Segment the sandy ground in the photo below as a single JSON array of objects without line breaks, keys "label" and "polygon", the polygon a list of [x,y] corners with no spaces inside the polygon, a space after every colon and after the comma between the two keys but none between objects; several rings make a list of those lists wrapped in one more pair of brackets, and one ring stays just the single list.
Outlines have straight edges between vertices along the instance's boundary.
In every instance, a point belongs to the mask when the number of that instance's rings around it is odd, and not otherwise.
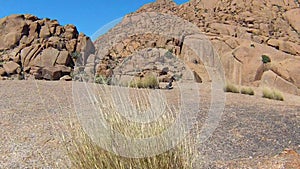
[{"label": "sandy ground", "polygon": [[[66,152],[66,144],[70,138],[70,132],[67,126],[75,122],[77,117],[75,112],[72,91],[72,82],[21,81],[0,81],[0,168],[72,168],[69,157]],[[198,168],[264,168],[262,167],[257,167],[268,159],[272,158],[287,148],[292,149],[300,154],[300,97],[284,94],[285,101],[281,102],[262,98],[260,89],[255,89],[256,95],[250,96],[238,94],[226,93],[225,109],[216,129],[210,138],[203,143],[196,145],[200,156],[197,160]],[[200,85],[201,100],[202,102],[198,118],[199,125],[203,124],[209,109],[209,102],[210,98],[209,91],[210,87],[206,85]],[[300,164],[299,156],[296,156],[296,162],[294,166]],[[280,163],[284,166],[287,160]],[[173,91],[166,91],[167,95]]]}]

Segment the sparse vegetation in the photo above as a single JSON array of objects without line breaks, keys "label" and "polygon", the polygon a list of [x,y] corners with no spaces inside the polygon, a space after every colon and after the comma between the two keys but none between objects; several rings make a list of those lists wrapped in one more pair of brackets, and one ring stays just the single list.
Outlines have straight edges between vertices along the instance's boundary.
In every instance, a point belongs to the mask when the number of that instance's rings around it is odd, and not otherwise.
[{"label": "sparse vegetation", "polygon": [[[191,156],[193,151],[190,144],[184,143],[164,153],[155,156],[140,158],[131,158],[123,157],[107,151],[103,148],[99,147],[96,143],[92,141],[82,128],[78,127],[72,127],[72,138],[70,143],[67,143],[68,154],[71,160],[73,167],[79,169],[86,168],[130,169],[130,168],[153,169],[172,169],[179,168],[181,169],[192,168]],[[112,131],[115,131],[129,138],[146,138],[160,134],[168,128],[176,119],[176,112],[163,102],[157,102],[154,104],[160,103],[168,107],[165,111],[164,116],[155,122],[146,124],[131,122],[123,118],[117,111],[116,104],[113,99],[102,94],[100,96],[98,105],[101,110],[101,115],[104,117]],[[133,96],[136,101],[133,101],[133,106],[138,110],[143,110],[145,106],[148,107],[150,103],[146,100],[148,91],[149,94],[150,89],[144,89],[140,90],[130,89],[134,92],[138,92]],[[135,111],[132,109],[126,110],[126,108],[118,111]],[[104,87],[99,92],[107,90]],[[128,145],[121,145],[124,147],[128,147]],[[112,143],[114,138],[112,137]],[[158,144],[164,144],[159,142]]]},{"label": "sparse vegetation", "polygon": [[138,88],[150,88],[154,89],[155,88],[159,88],[159,83],[157,78],[153,75],[150,75],[150,74],[144,77],[139,79],[135,79],[132,81],[131,81],[129,86],[131,87]]},{"label": "sparse vegetation", "polygon": [[262,55],[261,58],[262,56],[262,62],[265,64],[271,62],[271,61],[270,57],[266,55]]},{"label": "sparse vegetation", "polygon": [[230,83],[227,83],[225,87],[224,88],[225,93],[226,92],[239,93],[239,91],[238,87],[237,87],[234,85]]},{"label": "sparse vegetation", "polygon": [[281,92],[277,90],[268,88],[264,88],[263,91],[263,97],[266,98],[276,100],[283,101],[284,99],[284,98]]},{"label": "sparse vegetation", "polygon": [[80,56],[81,58],[81,53],[77,51],[73,52],[71,54],[72,59],[77,60]]},{"label": "sparse vegetation", "polygon": [[106,169],[104,168],[119,169],[139,168],[148,169],[170,169],[179,168],[181,169],[190,168],[187,161],[183,156],[183,152],[182,152],[177,148],[161,154],[152,157],[138,158],[129,158],[123,157],[107,151],[101,148],[97,145],[81,130],[76,134],[79,134],[76,139],[73,139],[69,148],[68,154],[71,159],[72,164],[74,168],[82,169],[85,168],[89,168]]},{"label": "sparse vegetation", "polygon": [[96,82],[94,83],[103,84],[109,85],[111,81],[111,78],[106,77],[101,75],[98,75],[96,76],[94,81]]},{"label": "sparse vegetation", "polygon": [[252,88],[248,87],[246,88],[242,88],[241,90],[241,94],[252,95],[254,95],[254,92]]}]

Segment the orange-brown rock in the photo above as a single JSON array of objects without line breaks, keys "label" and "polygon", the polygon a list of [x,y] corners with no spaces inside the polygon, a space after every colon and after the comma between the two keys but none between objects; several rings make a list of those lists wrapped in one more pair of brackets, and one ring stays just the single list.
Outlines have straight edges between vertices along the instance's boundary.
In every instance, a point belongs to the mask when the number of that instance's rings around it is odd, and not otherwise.
[{"label": "orange-brown rock", "polygon": [[[89,56],[94,54],[95,50],[92,42],[82,33],[78,39],[79,34],[76,27],[70,24],[65,26],[60,26],[57,20],[43,19],[39,19],[38,17],[28,14],[24,15],[13,15],[0,19],[0,60],[5,61],[8,65],[0,65],[0,68],[6,67],[6,72],[3,76],[9,76],[12,74],[18,74],[22,72],[15,70],[17,65],[19,65],[20,69],[27,79],[30,76],[39,79],[46,77],[51,80],[59,80],[57,73],[50,73],[46,76],[43,76],[40,70],[46,67],[55,67],[58,65],[63,65],[72,69],[76,62],[76,58],[71,59],[71,55],[76,51],[78,56],[84,57],[86,62]],[[93,64],[89,64],[88,67],[93,67]],[[50,75],[55,75],[55,77],[47,77]],[[86,63],[84,62],[82,66],[86,66]],[[90,63],[95,61],[90,59]],[[71,71],[67,71],[68,76]]]}]

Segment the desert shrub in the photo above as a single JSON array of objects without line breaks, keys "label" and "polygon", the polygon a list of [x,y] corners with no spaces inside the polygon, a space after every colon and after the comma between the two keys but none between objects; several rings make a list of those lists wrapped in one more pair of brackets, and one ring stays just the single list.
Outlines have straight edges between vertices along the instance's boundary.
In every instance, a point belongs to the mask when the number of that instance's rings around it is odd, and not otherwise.
[{"label": "desert shrub", "polygon": [[74,52],[73,52],[70,54],[72,58],[72,59],[77,60],[80,56],[81,58],[81,53],[76,51]]},{"label": "desert shrub", "polygon": [[135,79],[130,82],[130,87],[139,88],[153,88],[151,89],[157,88],[159,87],[159,83],[157,78],[155,77],[157,76],[151,75],[147,75],[143,78],[139,79]]},{"label": "desert shrub", "polygon": [[263,91],[263,97],[266,98],[276,100],[282,101],[284,100],[283,96],[281,92],[274,89],[264,88]]},{"label": "desert shrub", "polygon": [[104,84],[109,85],[111,81],[111,78],[100,75],[96,75],[95,80],[94,78],[94,82],[100,84]]},{"label": "desert shrub", "polygon": [[68,154],[71,160],[72,167],[80,169],[87,168],[97,168],[101,169],[108,168],[115,169],[113,168],[119,169],[138,168],[157,169],[161,168],[162,169],[167,169],[182,168],[180,169],[190,168],[187,161],[182,155],[181,149],[173,149],[161,154],[152,157],[136,158],[130,158],[119,156],[113,153],[107,151],[103,149],[97,145],[84,133],[82,129],[79,131],[79,135],[77,135],[76,139],[72,139],[71,145],[69,147]]},{"label": "desert shrub", "polygon": [[242,94],[253,95],[254,95],[254,92],[252,88],[248,87],[249,88],[242,88],[241,91]]},{"label": "desert shrub", "polygon": [[226,92],[239,93],[239,89],[234,85],[230,83],[227,83],[225,87],[224,88],[225,93]]},{"label": "desert shrub", "polygon": [[273,91],[274,97],[274,99],[277,100],[283,101],[284,99],[284,98],[281,92],[277,90],[275,90]]},{"label": "desert shrub", "polygon": [[260,56],[262,57],[262,61],[264,64],[267,63],[271,62],[271,58],[270,60],[269,56],[265,55]]},{"label": "desert shrub", "polygon": [[[68,151],[68,156],[71,158],[72,168],[84,169],[85,168],[97,168],[102,169],[106,168],[111,169],[129,169],[133,168],[150,169],[181,169],[192,168],[191,161],[191,153],[192,149],[190,143],[183,143],[176,147],[164,153],[150,157],[138,158],[131,158],[123,157],[107,151],[100,147],[94,142],[90,138],[84,131],[82,128],[73,126],[71,132],[72,137],[71,142],[67,142],[66,146]],[[175,121],[178,111],[168,108],[162,117],[162,118],[153,123],[145,124],[131,122],[121,117],[124,117],[117,113],[115,105],[114,99],[109,99],[108,95],[100,95],[99,103],[98,107],[102,110],[101,114],[105,119],[109,125],[108,126],[114,131],[116,131],[129,138],[146,138],[161,133]],[[129,89],[133,92],[138,92],[133,97],[140,103],[135,103],[138,109],[143,109],[144,105],[149,103],[145,100],[148,96],[150,89],[140,89],[142,90]],[[131,111],[133,110],[122,109],[120,111]],[[104,91],[107,89],[103,88],[99,91]],[[113,143],[114,138],[111,137]],[[127,147],[127,145],[123,145],[121,146]],[[157,102],[158,104],[163,102]],[[165,104],[163,105],[167,106],[169,105]]]}]

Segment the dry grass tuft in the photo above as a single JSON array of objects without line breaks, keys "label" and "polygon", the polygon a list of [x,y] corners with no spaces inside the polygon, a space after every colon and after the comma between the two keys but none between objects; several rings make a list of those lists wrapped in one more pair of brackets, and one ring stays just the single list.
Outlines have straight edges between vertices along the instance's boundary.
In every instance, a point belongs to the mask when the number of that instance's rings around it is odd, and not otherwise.
[{"label": "dry grass tuft", "polygon": [[268,88],[264,88],[263,91],[263,97],[266,98],[275,100],[284,101],[284,98],[281,92],[277,90]]},{"label": "dry grass tuft", "polygon": [[241,90],[241,94],[252,95],[254,95],[254,92],[252,88],[248,87],[249,88],[242,88]]},{"label": "dry grass tuft", "polygon": [[[191,152],[193,151],[189,144],[184,143],[164,153],[149,157],[139,158],[129,158],[120,156],[111,152],[109,152],[100,147],[94,142],[90,138],[80,127],[74,128],[73,126],[72,140],[68,147],[68,153],[71,159],[72,165],[76,168],[80,169],[85,168],[96,168],[102,169],[106,168],[117,169],[133,169],[137,168],[148,169],[157,169],[192,168],[190,160]],[[138,112],[150,113],[157,110],[144,111],[145,109],[153,107],[150,102],[146,100],[149,91],[154,91],[150,89],[142,89],[138,90],[132,88],[130,92],[134,92],[132,96],[136,99],[130,106],[126,101],[117,102],[121,105],[124,105],[121,110],[116,108],[116,99],[110,98],[111,94],[110,95],[102,88],[98,94],[99,99],[99,103],[97,106],[102,110],[101,113],[112,130],[120,133],[128,138],[146,138],[157,135],[165,131],[167,127],[169,127],[176,118],[176,111],[174,114],[174,109],[170,108],[166,109],[164,114],[160,119],[150,123],[142,124],[125,119],[119,114],[117,110],[124,112],[129,111],[134,111],[138,110]],[[168,106],[165,102],[161,101],[159,95],[151,97],[157,101],[152,103],[157,107],[163,107]],[[119,93],[119,98],[122,98],[122,93]],[[126,145],[122,145],[122,147],[129,147]],[[110,89],[115,87],[106,87]],[[164,143],[156,143],[162,145]]]},{"label": "dry grass tuft", "polygon": [[134,80],[130,82],[129,86],[135,88],[150,88],[152,89],[159,88],[159,82],[156,76],[149,74],[144,77],[140,79],[134,79]]},{"label": "dry grass tuft", "polygon": [[227,83],[225,87],[224,88],[225,93],[226,92],[239,93],[239,91],[238,87],[237,87],[234,85],[230,83]]}]

